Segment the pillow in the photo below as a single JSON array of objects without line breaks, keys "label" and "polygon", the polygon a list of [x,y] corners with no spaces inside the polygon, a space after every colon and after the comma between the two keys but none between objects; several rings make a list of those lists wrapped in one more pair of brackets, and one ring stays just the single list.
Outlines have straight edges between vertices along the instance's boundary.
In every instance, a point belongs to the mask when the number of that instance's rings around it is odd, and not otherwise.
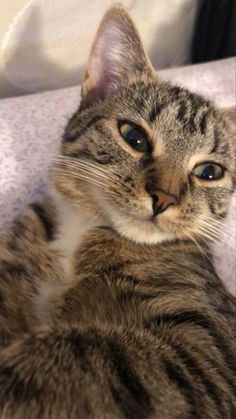
[{"label": "pillow", "polygon": [[[2,229],[31,201],[42,195],[46,190],[48,168],[59,147],[63,131],[68,119],[78,106],[80,91],[78,86],[59,90],[14,98],[2,99],[0,107],[0,229]],[[161,71],[158,73],[160,78],[179,82],[209,97],[222,107],[227,107],[235,105],[235,58],[212,63],[192,66],[177,69]],[[232,233],[229,238],[227,234],[222,241],[214,246],[216,268],[230,290],[236,295],[236,282],[235,273],[236,269],[235,252],[235,223],[236,195],[235,193],[226,223]]]},{"label": "pillow", "polygon": [[[78,0],[19,0],[25,5],[17,15],[4,36],[0,50],[0,57],[2,49],[2,59],[0,59],[0,91],[2,96],[12,95],[58,88],[80,84],[83,76],[84,68],[98,23],[105,11],[114,2],[110,0],[94,0],[90,1]],[[127,6],[132,13],[140,30],[144,44],[155,67],[160,68],[187,64],[190,60],[190,48],[198,0],[123,0],[122,3]],[[13,8],[15,0],[5,1],[5,8]],[[4,22],[4,7],[1,7],[1,18]]]}]

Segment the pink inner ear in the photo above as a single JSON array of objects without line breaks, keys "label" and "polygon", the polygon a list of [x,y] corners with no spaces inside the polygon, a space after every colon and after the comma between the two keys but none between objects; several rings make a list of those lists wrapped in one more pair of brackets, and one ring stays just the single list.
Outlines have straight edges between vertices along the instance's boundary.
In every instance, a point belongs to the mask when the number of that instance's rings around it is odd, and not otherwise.
[{"label": "pink inner ear", "polygon": [[108,25],[98,36],[93,46],[89,62],[88,74],[92,87],[100,97],[104,97],[110,91],[116,88],[120,79],[125,75],[125,69],[126,65],[125,60],[125,52],[126,46],[123,38],[124,35],[117,27]]},{"label": "pink inner ear", "polygon": [[101,23],[94,42],[92,48],[87,69],[87,76],[83,88],[84,94],[93,99],[99,98],[103,98],[124,82],[130,75],[145,72],[153,72],[150,63],[146,56],[138,33],[133,22],[128,13],[122,6],[115,6],[108,11]]}]

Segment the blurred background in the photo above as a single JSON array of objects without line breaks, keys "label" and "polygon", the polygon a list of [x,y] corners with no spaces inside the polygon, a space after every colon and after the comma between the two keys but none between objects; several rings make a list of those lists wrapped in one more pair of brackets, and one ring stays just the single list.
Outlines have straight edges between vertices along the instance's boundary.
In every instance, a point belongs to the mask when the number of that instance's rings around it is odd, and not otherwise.
[{"label": "blurred background", "polygon": [[[82,81],[85,63],[89,53],[90,46],[98,24],[105,10],[114,2],[109,0],[0,0],[1,7],[0,28],[0,97],[15,96],[77,85]],[[236,0],[124,0],[121,2],[128,7],[136,21],[146,48],[155,68],[160,69],[182,66],[193,63],[200,63],[236,55]]]}]

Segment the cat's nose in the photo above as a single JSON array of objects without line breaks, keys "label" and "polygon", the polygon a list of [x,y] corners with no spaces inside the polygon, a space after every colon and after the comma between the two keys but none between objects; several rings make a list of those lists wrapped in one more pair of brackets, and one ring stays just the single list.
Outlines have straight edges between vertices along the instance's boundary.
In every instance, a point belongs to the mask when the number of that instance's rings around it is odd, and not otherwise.
[{"label": "cat's nose", "polygon": [[177,205],[178,201],[176,197],[161,190],[158,190],[151,194],[151,195],[153,202],[153,211],[154,215],[157,215],[163,212],[171,205]]}]

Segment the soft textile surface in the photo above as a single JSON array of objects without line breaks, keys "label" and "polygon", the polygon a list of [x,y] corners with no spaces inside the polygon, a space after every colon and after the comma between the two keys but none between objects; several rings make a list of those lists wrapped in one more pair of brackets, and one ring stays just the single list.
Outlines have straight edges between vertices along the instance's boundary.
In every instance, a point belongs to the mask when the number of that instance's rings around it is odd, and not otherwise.
[{"label": "soft textile surface", "polygon": [[[48,167],[58,149],[63,129],[69,117],[78,106],[80,91],[79,86],[60,90],[8,99],[0,100],[0,228],[4,228],[23,208],[26,204],[42,194],[45,190]],[[224,107],[235,105],[235,70],[236,60],[234,58],[218,62],[188,67],[180,69],[166,70],[159,73],[160,78],[183,84],[194,90],[202,93],[214,100],[219,106]],[[217,269],[230,290],[236,294],[235,261],[235,240],[233,236],[235,232],[235,198],[232,203],[227,223],[232,232],[231,238],[227,235],[221,243],[217,243],[214,250]]]},{"label": "soft textile surface", "polygon": [[[20,11],[15,16],[10,25],[5,27],[5,35],[1,34],[1,22],[0,26],[0,97],[18,95],[80,84],[83,74],[84,67],[95,32],[99,22],[105,11],[115,1],[111,0],[16,0],[1,0],[1,21],[5,24],[5,11],[15,9],[21,1]],[[146,48],[156,69],[165,68],[172,66],[184,65],[190,61],[191,40],[198,3],[198,0],[122,0],[121,2],[128,7],[136,21]]]}]

